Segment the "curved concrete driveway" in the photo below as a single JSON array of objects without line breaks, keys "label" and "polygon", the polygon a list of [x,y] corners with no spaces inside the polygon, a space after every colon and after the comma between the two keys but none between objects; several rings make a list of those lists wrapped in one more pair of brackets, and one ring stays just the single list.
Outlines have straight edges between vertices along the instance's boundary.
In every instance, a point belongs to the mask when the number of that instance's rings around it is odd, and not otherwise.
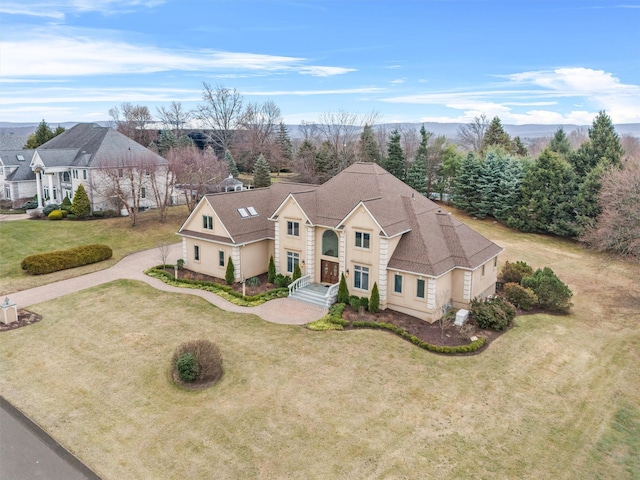
[{"label": "curved concrete driveway", "polygon": [[[233,304],[213,293],[201,290],[175,287],[168,285],[157,279],[149,277],[143,271],[160,263],[158,249],[154,248],[128,255],[115,265],[107,269],[73,278],[10,294],[11,301],[17,303],[18,308],[24,308],[82,290],[120,279],[129,279],[142,281],[159,290],[176,293],[195,295],[201,297],[217,307],[230,312],[254,314],[269,322],[282,324],[301,325],[317,320],[327,313],[327,309],[288,298],[276,299],[255,307],[244,307]],[[170,247],[168,258],[181,258],[181,244],[175,244]]]}]

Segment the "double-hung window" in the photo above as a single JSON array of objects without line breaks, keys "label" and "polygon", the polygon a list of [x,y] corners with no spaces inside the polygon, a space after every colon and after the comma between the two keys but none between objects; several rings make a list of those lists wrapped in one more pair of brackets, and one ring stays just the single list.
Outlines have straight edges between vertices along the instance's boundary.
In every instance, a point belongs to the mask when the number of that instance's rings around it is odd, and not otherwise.
[{"label": "double-hung window", "polygon": [[354,268],[354,288],[365,290],[369,290],[369,269],[370,268],[356,265]]},{"label": "double-hung window", "polygon": [[425,283],[424,279],[419,279],[417,280],[416,289],[416,297],[421,298],[425,298]]},{"label": "double-hung window", "polygon": [[403,276],[399,274],[395,274],[394,277],[394,292],[397,293],[401,294],[402,292],[402,284]]},{"label": "double-hung window", "polygon": [[224,251],[220,250],[219,253],[219,265],[220,267],[224,267],[225,263],[225,255]]},{"label": "double-hung window", "polygon": [[295,252],[287,252],[287,272],[289,273],[293,273],[295,269],[295,266],[299,264],[299,254]]},{"label": "double-hung window", "polygon": [[141,198],[144,199],[146,198],[146,189],[147,188],[143,187],[141,189]]},{"label": "double-hung window", "polygon": [[203,224],[203,229],[213,230],[213,217],[208,215],[204,215],[202,216]]},{"label": "double-hung window", "polygon": [[300,235],[299,230],[299,222],[289,221],[287,221],[287,235],[291,236],[295,236],[297,237]]},{"label": "double-hung window", "polygon": [[370,234],[368,233],[356,231],[355,234],[355,246],[360,248],[369,249],[370,247]]}]

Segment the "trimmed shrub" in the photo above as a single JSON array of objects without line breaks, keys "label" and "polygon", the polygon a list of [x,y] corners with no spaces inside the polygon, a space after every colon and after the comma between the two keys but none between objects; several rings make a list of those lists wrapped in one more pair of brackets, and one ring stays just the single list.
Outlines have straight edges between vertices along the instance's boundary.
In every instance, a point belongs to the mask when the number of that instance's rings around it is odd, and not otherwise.
[{"label": "trimmed shrub", "polygon": [[505,329],[513,324],[516,312],[514,306],[501,297],[493,297],[481,300],[475,299],[471,301],[471,315],[476,321],[479,327],[489,329],[500,331]]},{"label": "trimmed shrub", "polygon": [[338,291],[337,299],[337,303],[342,303],[346,304],[349,303],[349,293],[345,278],[344,273],[342,273]]},{"label": "trimmed shrub", "polygon": [[76,217],[81,218],[85,218],[91,214],[91,206],[89,198],[83,185],[81,183],[77,189],[74,195],[72,203],[72,212]]},{"label": "trimmed shrub", "polygon": [[532,289],[538,297],[538,305],[543,308],[560,313],[567,313],[572,305],[570,301],[573,294],[567,285],[562,282],[556,275],[551,268],[547,267],[543,269],[537,269],[535,273],[531,276],[524,277],[521,283],[523,287]]},{"label": "trimmed shrub", "polygon": [[361,303],[359,297],[354,295],[351,295],[349,298],[349,304],[353,310],[358,311]]},{"label": "trimmed shrub", "polygon": [[508,283],[504,285],[503,291],[507,300],[516,307],[526,311],[531,310],[534,306],[538,304],[538,297],[532,289],[523,287],[516,283]]},{"label": "trimmed shrub", "polygon": [[235,275],[235,268],[232,259],[229,257],[227,264],[227,266],[225,276],[225,282],[227,285],[231,285],[234,283]]},{"label": "trimmed shrub", "polygon": [[223,365],[222,356],[219,347],[210,341],[206,340],[197,340],[184,343],[178,347],[174,353],[172,362],[175,372],[182,381],[189,383],[212,383],[217,381],[223,376]]},{"label": "trimmed shrub", "polygon": [[529,276],[533,275],[533,268],[525,262],[521,261],[517,261],[514,263],[507,261],[503,267],[500,273],[499,278],[502,282],[507,283],[515,283],[520,284],[523,277]]},{"label": "trimmed shrub", "polygon": [[180,270],[184,267],[184,259],[181,258],[176,261],[176,265],[179,271]]},{"label": "trimmed shrub", "polygon": [[18,209],[25,210],[29,210],[38,208],[38,203],[37,198],[35,198],[27,201],[19,205]]},{"label": "trimmed shrub", "polygon": [[42,210],[45,216],[49,216],[49,214],[56,210],[58,210],[60,209],[60,205],[51,203],[45,206],[44,206],[43,210]]},{"label": "trimmed shrub", "polygon": [[372,290],[371,297],[369,303],[369,311],[372,313],[377,313],[379,310],[380,301],[379,290],[376,282],[375,281]]},{"label": "trimmed shrub", "polygon": [[301,270],[299,264],[296,263],[294,269],[293,275],[292,277],[292,281],[294,281],[302,277]]},{"label": "trimmed shrub", "polygon": [[252,277],[245,281],[248,286],[258,286],[260,285],[260,281],[258,277]]},{"label": "trimmed shrub", "polygon": [[273,256],[270,256],[269,264],[268,266],[267,281],[270,283],[274,283],[275,281],[276,274],[276,270],[274,261]]},{"label": "trimmed shrub", "polygon": [[119,217],[120,215],[119,211],[113,210],[104,210],[100,211],[94,211],[92,214],[93,217],[100,218],[112,218]]},{"label": "trimmed shrub", "polygon": [[291,277],[282,275],[283,274],[277,274],[275,278],[273,283],[278,287],[281,288],[288,287],[289,285],[292,281]]},{"label": "trimmed shrub", "polygon": [[113,254],[111,248],[105,245],[97,244],[83,246],[77,247],[66,250],[49,252],[40,254],[31,255],[24,258],[21,263],[21,268],[31,274],[37,275],[44,274],[94,263],[111,258]]},{"label": "trimmed shrub", "polygon": [[52,210],[48,215],[48,219],[51,220],[61,220],[64,216],[63,211],[61,210]]}]

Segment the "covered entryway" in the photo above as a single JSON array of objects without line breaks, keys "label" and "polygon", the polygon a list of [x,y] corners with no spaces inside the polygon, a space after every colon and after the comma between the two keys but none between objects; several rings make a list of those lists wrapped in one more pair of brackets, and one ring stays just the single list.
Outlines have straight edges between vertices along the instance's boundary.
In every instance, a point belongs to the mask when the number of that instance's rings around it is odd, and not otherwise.
[{"label": "covered entryway", "polygon": [[324,283],[335,284],[340,281],[339,276],[339,263],[326,260],[321,260],[321,282]]}]

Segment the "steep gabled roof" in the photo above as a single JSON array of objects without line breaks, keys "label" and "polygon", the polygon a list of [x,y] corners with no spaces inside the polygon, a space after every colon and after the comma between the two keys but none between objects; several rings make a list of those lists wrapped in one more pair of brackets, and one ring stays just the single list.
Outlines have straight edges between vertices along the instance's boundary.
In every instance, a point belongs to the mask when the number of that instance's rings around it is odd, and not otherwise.
[{"label": "steep gabled roof", "polygon": [[[35,180],[35,173],[31,170],[30,165],[35,150],[31,149],[22,149],[20,150],[4,150],[0,151],[0,160],[5,167],[11,167],[12,172],[8,174],[6,180],[11,181],[24,181]],[[19,160],[19,156],[24,160]]]},{"label": "steep gabled roof", "polygon": [[45,143],[36,150],[46,166],[92,167],[137,165],[142,157],[149,163],[158,164],[165,164],[167,160],[110,127],[105,127],[92,123],[80,123]]}]

